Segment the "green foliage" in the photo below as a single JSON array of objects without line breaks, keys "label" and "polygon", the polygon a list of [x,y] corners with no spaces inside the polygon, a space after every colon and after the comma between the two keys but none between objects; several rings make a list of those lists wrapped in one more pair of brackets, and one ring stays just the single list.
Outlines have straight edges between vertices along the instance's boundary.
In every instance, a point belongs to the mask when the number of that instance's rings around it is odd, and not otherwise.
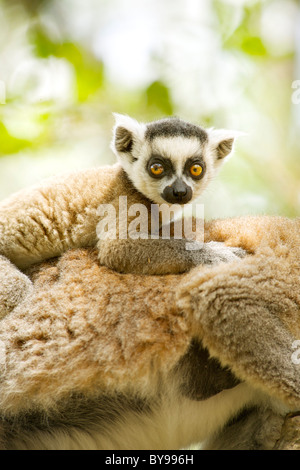
[{"label": "green foliage", "polygon": [[102,62],[97,60],[89,51],[79,44],[68,42],[56,42],[52,40],[42,28],[40,25],[34,27],[30,29],[29,37],[30,41],[34,47],[35,54],[41,58],[47,58],[50,56],[66,59],[74,68],[76,76],[77,95],[80,102],[86,101],[92,95],[98,91],[103,86],[104,78],[104,67]]},{"label": "green foliage", "polygon": [[[259,2],[250,7],[243,7],[242,20],[237,28],[233,32],[224,42],[224,47],[227,49],[233,49],[252,56],[258,56],[263,57],[268,55],[267,49],[263,42],[262,38],[260,36],[260,31],[259,27],[261,14],[261,3]],[[222,21],[222,14],[225,10],[221,7],[220,2],[215,2],[216,9],[219,15],[219,20]]]},{"label": "green foliage", "polygon": [[146,91],[147,106],[152,110],[156,111],[161,114],[168,116],[173,114],[173,106],[171,100],[170,93],[168,88],[163,82],[159,81],[155,81],[150,84]]},{"label": "green foliage", "polygon": [[3,155],[13,154],[18,152],[31,146],[31,142],[28,140],[23,139],[19,139],[11,135],[7,130],[5,126],[1,121],[0,124],[0,131],[1,141],[0,152],[0,156]]},{"label": "green foliage", "polygon": [[[93,153],[95,164],[110,162],[109,143],[113,121],[112,112],[128,114],[145,121],[175,114],[208,127],[236,127],[251,133],[255,144],[251,146],[238,142],[238,154],[224,167],[216,187],[221,189],[221,213],[228,203],[228,216],[251,211],[285,214],[289,216],[299,215],[299,156],[300,148],[298,140],[290,142],[291,108],[291,84],[293,80],[294,51],[282,53],[271,47],[261,29],[262,15],[266,7],[281,3],[276,0],[244,2],[229,2],[222,0],[206,1],[212,11],[211,21],[203,21],[201,7],[199,17],[183,19],[176,13],[170,22],[169,11],[164,20],[169,30],[164,32],[160,52],[151,51],[152,68],[150,83],[146,80],[140,86],[130,87],[112,79],[106,62],[94,53],[92,42],[74,33],[71,40],[69,28],[64,28],[67,18],[56,21],[55,15],[59,9],[53,0],[0,0],[0,64],[9,64],[10,54],[15,54],[11,60],[16,68],[22,60],[26,63],[32,57],[35,70],[54,78],[58,64],[66,68],[69,75],[70,97],[53,93],[40,101],[30,101],[31,92],[39,87],[39,75],[33,73],[16,91],[8,87],[5,105],[0,105],[0,157],[9,156],[0,160],[0,197],[4,194],[1,189],[6,183],[3,169],[9,159],[14,167],[23,157],[34,158],[34,167],[42,168],[47,155],[51,155],[50,172],[61,171],[60,159],[66,158],[66,167],[73,164],[73,155],[79,156],[80,165]],[[101,0],[105,12],[110,11],[110,18],[119,20],[118,1]],[[179,81],[180,72],[186,65],[189,72],[185,83]],[[80,2],[74,2],[72,15],[81,15]],[[174,7],[186,9],[184,0],[174,0]],[[30,180],[32,170],[24,171],[24,186]],[[209,90],[209,95],[197,93],[198,89]],[[230,86],[223,86],[228,73]],[[0,79],[10,81],[9,75],[2,77],[3,65]],[[215,56],[204,55],[209,51],[216,51]],[[84,8],[91,8],[92,2],[84,3]],[[228,194],[227,202],[222,199],[222,194]],[[218,45],[210,48],[210,39]],[[203,44],[203,37],[207,37],[208,44]],[[189,55],[190,50],[196,51],[194,55]]]},{"label": "green foliage", "polygon": [[267,49],[266,48],[262,41],[260,37],[250,35],[244,28],[240,28],[225,42],[224,47],[230,49],[235,49],[249,55],[256,56],[260,56],[262,57],[268,55]]}]

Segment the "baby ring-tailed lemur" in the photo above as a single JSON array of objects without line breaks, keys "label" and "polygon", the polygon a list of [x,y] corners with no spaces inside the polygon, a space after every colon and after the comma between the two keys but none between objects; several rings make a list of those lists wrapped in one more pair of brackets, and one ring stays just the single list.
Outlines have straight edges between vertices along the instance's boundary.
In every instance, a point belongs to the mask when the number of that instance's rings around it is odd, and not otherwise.
[{"label": "baby ring-tailed lemur", "polygon": [[[59,255],[71,248],[98,246],[100,263],[123,273],[162,274],[183,272],[198,264],[210,264],[237,259],[245,252],[236,248],[231,248],[215,242],[204,244],[197,250],[186,250],[186,239],[164,238],[158,235],[150,237],[153,204],[183,205],[194,201],[204,190],[232,149],[234,140],[234,133],[228,131],[208,130],[176,118],[169,118],[142,125],[130,117],[116,114],[112,148],[119,162],[113,166],[85,170],[49,179],[40,184],[12,195],[0,204],[0,253],[18,267],[23,269],[34,263]],[[147,219],[140,231],[140,237],[127,236],[134,225],[137,229],[137,210],[144,213],[141,208],[146,209]],[[111,216],[108,225],[114,226],[114,236],[110,236],[110,231],[95,230],[107,216],[107,210]],[[120,210],[120,202],[126,205],[126,210]],[[22,274],[18,271],[18,281],[23,281]]]}]

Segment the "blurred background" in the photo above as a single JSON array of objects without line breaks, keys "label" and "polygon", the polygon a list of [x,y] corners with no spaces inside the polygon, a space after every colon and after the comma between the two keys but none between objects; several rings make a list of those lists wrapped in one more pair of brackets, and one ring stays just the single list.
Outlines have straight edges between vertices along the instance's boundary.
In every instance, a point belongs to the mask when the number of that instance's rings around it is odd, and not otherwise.
[{"label": "blurred background", "polygon": [[115,162],[109,147],[113,122],[112,112],[124,113],[144,121],[175,115],[207,127],[233,128],[247,133],[237,141],[235,153],[208,190],[204,198],[206,218],[249,214],[275,214],[300,217],[300,6],[298,0],[83,0],[0,0],[0,199],[19,189],[56,173]]}]

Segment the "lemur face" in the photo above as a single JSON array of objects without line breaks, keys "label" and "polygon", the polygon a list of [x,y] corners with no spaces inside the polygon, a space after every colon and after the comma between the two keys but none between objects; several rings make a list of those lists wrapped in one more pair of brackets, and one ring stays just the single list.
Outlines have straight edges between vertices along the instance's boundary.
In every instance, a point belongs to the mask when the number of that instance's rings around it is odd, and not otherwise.
[{"label": "lemur face", "polygon": [[182,135],[172,135],[168,134],[174,126],[173,131],[180,130],[182,122],[169,120],[163,124],[164,129],[159,129],[160,131],[165,130],[165,135],[154,133],[151,124],[147,129],[146,134],[146,138],[149,143],[149,152],[145,167],[148,181],[145,184],[152,187],[155,193],[165,202],[169,204],[185,204],[194,199],[196,194],[203,189],[203,184],[206,171],[206,165],[204,157],[204,143],[207,139],[206,132],[201,130],[198,137],[192,135],[189,137]]},{"label": "lemur face", "polygon": [[176,118],[170,118],[146,124],[141,124],[126,116],[116,115],[116,122],[112,147],[128,176],[138,191],[155,203],[180,204],[185,204],[191,202],[200,196],[209,182],[215,175],[225,157],[231,152],[234,138],[232,132],[226,131],[205,130],[201,127],[186,122]]}]

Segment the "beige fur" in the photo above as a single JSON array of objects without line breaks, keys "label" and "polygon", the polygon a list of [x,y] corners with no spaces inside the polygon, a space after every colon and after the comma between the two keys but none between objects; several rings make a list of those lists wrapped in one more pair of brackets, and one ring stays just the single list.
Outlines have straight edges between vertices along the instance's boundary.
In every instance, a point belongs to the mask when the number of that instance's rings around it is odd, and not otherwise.
[{"label": "beige fur", "polygon": [[179,290],[178,297],[179,305],[186,311],[200,312],[199,334],[204,337],[204,344],[209,347],[210,352],[217,355],[223,364],[229,364],[240,377],[250,379],[257,385],[264,388],[267,392],[283,398],[299,407],[300,375],[299,367],[291,362],[292,342],[300,336],[300,219],[293,220],[277,217],[242,217],[226,221],[219,220],[209,224],[206,237],[225,242],[230,245],[239,246],[254,254],[245,258],[241,263],[225,264],[210,270],[192,271],[185,279]]},{"label": "beige fur", "polygon": [[17,267],[24,268],[35,263],[61,254],[68,249],[84,246],[95,246],[97,242],[96,227],[98,221],[97,210],[100,203],[107,203],[113,200],[116,192],[124,190],[120,176],[122,172],[120,165],[116,165],[95,169],[90,169],[63,175],[48,179],[37,185],[14,194],[0,203],[0,253],[9,258]]},{"label": "beige fur", "polygon": [[[0,203],[0,254],[6,257],[19,268],[23,269],[33,264],[59,255],[72,248],[98,246],[100,263],[119,272],[143,274],[175,274],[186,271],[199,264],[220,262],[234,259],[242,255],[241,251],[214,243],[205,245],[197,251],[186,251],[186,241],[182,236],[179,240],[161,239],[150,239],[151,227],[151,204],[165,202],[161,195],[165,187],[170,188],[172,182],[179,178],[191,186],[191,201],[200,195],[232,149],[233,141],[232,134],[217,134],[215,130],[208,133],[198,126],[192,127],[202,138],[178,136],[150,139],[146,138],[147,125],[140,124],[128,117],[118,116],[113,141],[113,148],[120,162],[114,166],[86,170],[51,178],[32,188],[22,190]],[[123,220],[119,210],[119,199],[126,196],[128,209],[135,204],[141,204],[146,212],[146,226],[143,233],[147,239],[136,240],[127,235],[128,228],[137,215],[129,215],[127,220]],[[174,167],[170,175],[160,179],[149,176],[147,164],[153,152],[164,156]],[[116,233],[112,236],[110,231],[103,237],[97,227],[105,217],[99,211],[99,207],[109,203],[115,211],[112,217],[116,225]],[[184,170],[184,163],[192,158],[201,158],[203,166],[203,177],[196,179]],[[177,120],[170,119],[153,124],[170,127],[173,133],[174,122],[182,132]],[[185,122],[183,126],[193,126]],[[121,234],[125,229],[125,239]],[[29,288],[25,282],[24,289]]]},{"label": "beige fur", "polygon": [[151,449],[160,450],[181,449],[189,446],[193,443],[197,444],[221,429],[224,423],[247,405],[260,404],[261,400],[258,393],[246,384],[240,384],[230,390],[225,390],[205,401],[193,401],[170,392],[170,383],[165,381],[166,390],[161,396],[159,403],[151,409],[151,414],[122,413],[120,421],[112,424],[109,432],[103,432],[103,428],[94,429],[92,433],[79,428],[59,429],[54,432],[37,432],[15,438],[8,448],[12,450],[44,449],[51,450],[116,450],[132,449],[137,450]]},{"label": "beige fur", "polygon": [[[102,448],[176,448],[189,445],[198,440],[205,440],[207,448],[221,448],[227,441],[231,447],[271,448],[285,411],[300,407],[300,367],[291,360],[293,343],[300,335],[299,315],[300,251],[299,234],[300,222],[281,218],[253,217],[213,222],[206,225],[206,243],[200,250],[187,251],[185,239],[122,239],[119,235],[124,228],[122,219],[116,239],[98,238],[99,204],[112,204],[119,220],[119,197],[126,195],[128,208],[139,202],[148,210],[146,236],[151,230],[151,201],[160,201],[163,184],[148,183],[149,176],[143,174],[147,158],[161,150],[167,159],[170,147],[176,155],[176,178],[189,181],[184,173],[185,149],[191,153],[205,155],[208,177],[199,184],[193,183],[194,194],[202,193],[220,162],[231,151],[233,139],[221,140],[215,131],[210,141],[200,129],[201,139],[177,135],[176,120],[171,125],[172,135],[166,138],[145,139],[145,128],[129,119],[129,129],[116,127],[116,151],[122,164],[58,177],[12,196],[0,204],[0,375],[0,438],[5,449]],[[240,411],[251,413],[245,427],[238,419]],[[262,423],[265,433],[255,434],[255,421]],[[233,417],[242,429],[228,426]],[[133,219],[132,214],[125,223],[126,228]],[[60,257],[38,265],[44,259]],[[273,425],[266,425],[269,415]],[[243,439],[231,438],[240,433]],[[251,255],[241,260],[247,251]]]},{"label": "beige fur", "polygon": [[[151,201],[137,192],[120,165],[87,170],[49,179],[36,187],[27,189],[13,195],[0,204],[0,254],[7,257],[17,266],[23,269],[34,263],[59,255],[71,248],[98,246],[100,263],[120,272],[126,272],[146,274],[162,274],[183,272],[205,260],[202,250],[192,252],[186,250],[186,240],[151,240],[119,239],[119,224],[117,223],[116,239],[107,239],[98,241],[96,227],[100,220],[98,209],[100,204],[110,204],[115,208],[118,222],[119,220],[119,197],[126,195],[128,208],[134,204],[143,204],[148,211],[150,232]],[[207,247],[207,259],[216,262],[234,258],[237,252],[234,248],[225,250],[221,245],[213,248]],[[128,216],[128,226],[136,216]]]},{"label": "beige fur", "polygon": [[[196,267],[187,275],[143,276],[119,274],[99,265],[96,251],[80,250],[70,251],[57,260],[33,267],[28,273],[32,279],[34,290],[11,313],[1,320],[0,340],[5,352],[5,366],[1,368],[0,415],[4,421],[4,447],[45,448],[80,448],[80,441],[88,448],[177,448],[216,433],[227,420],[226,414],[231,408],[233,417],[245,406],[267,407],[266,416],[270,415],[270,402],[275,411],[281,402],[289,409],[300,408],[300,369],[291,360],[292,342],[300,337],[300,252],[300,220],[264,217],[247,217],[206,224],[207,241],[212,239],[243,247],[253,254],[242,260],[213,267]],[[151,405],[151,413],[139,414],[119,410],[122,426],[117,423],[105,431],[98,427],[92,432],[75,435],[75,428],[64,428],[64,439],[56,427],[36,434],[32,431],[9,437],[8,423],[21,414],[39,410],[49,415],[76,394],[92,399],[102,394],[114,394],[139,397]],[[191,339],[197,337],[222,364],[230,367],[238,378],[246,382],[248,389],[239,402],[234,394],[230,394],[231,405],[224,408],[224,421],[219,419],[221,411],[213,405],[210,414],[211,430],[201,421],[200,402],[192,400],[187,402],[178,392],[174,372],[188,349]],[[256,445],[265,448],[269,428],[264,425],[265,432],[259,445],[254,425],[251,432]],[[238,446],[238,435],[227,444],[227,448]],[[180,416],[187,419],[180,433]],[[281,423],[280,413],[275,412],[276,423]],[[192,418],[199,413],[196,423]],[[175,416],[172,425],[169,416]],[[180,414],[181,405],[186,412]],[[209,446],[218,447],[213,441]],[[272,435],[278,435],[273,428]]]}]

